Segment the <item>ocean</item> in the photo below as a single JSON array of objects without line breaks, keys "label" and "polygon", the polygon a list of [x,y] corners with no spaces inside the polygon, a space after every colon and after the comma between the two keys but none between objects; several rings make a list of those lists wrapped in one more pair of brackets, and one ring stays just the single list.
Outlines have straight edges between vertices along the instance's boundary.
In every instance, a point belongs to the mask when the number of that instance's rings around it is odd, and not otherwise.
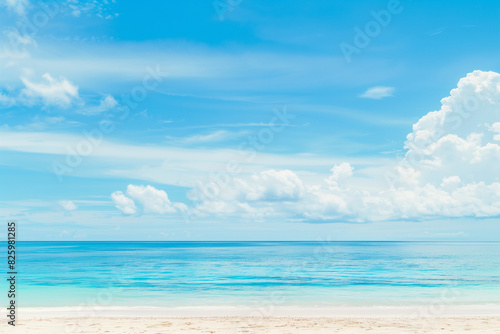
[{"label": "ocean", "polygon": [[[422,305],[437,302],[458,305],[500,305],[500,243],[428,242],[17,242],[18,307],[116,306],[189,307],[214,307],[268,305],[293,307],[395,306]],[[7,288],[6,283],[2,280],[2,292]]]}]

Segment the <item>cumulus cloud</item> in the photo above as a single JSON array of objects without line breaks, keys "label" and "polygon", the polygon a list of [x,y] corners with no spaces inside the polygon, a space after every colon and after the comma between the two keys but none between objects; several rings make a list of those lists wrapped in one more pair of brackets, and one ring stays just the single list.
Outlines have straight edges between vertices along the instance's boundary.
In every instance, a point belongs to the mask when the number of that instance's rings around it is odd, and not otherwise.
[{"label": "cumulus cloud", "polygon": [[21,79],[25,87],[21,92],[21,99],[23,99],[26,104],[35,104],[39,101],[48,106],[57,106],[65,108],[69,107],[74,102],[79,100],[78,87],[74,85],[65,78],[61,77],[58,79],[53,78],[50,74],[47,73],[42,76],[43,80],[37,83],[22,77]]},{"label": "cumulus cloud", "polygon": [[144,213],[171,213],[175,212],[175,208],[174,208],[165,191],[157,189],[151,186],[143,186],[129,185],[127,188],[127,194],[133,199],[142,205]]},{"label": "cumulus cloud", "polygon": [[326,183],[330,185],[335,186],[347,179],[353,175],[353,167],[348,163],[344,162],[339,165],[336,165],[330,170],[332,174],[329,177],[326,181]]},{"label": "cumulus cloud", "polygon": [[121,211],[126,214],[135,214],[137,211],[134,201],[130,198],[126,196],[120,191],[116,191],[111,194],[111,198],[114,203],[116,208],[117,208]]},{"label": "cumulus cloud", "polygon": [[[416,186],[384,189],[367,189],[350,185],[341,186],[337,184],[332,185],[327,178],[323,184],[313,184],[305,186],[300,198],[292,198],[285,196],[273,199],[261,197],[253,201],[247,199],[252,193],[250,189],[246,191],[240,187],[234,196],[221,195],[202,198],[195,210],[197,215],[210,214],[236,214],[245,216],[264,217],[300,218],[306,221],[347,221],[358,222],[409,219],[419,220],[440,217],[491,217],[500,215],[500,183],[486,184],[482,182],[468,184],[461,186],[458,177],[451,177],[443,180],[442,185],[437,187],[430,184]],[[265,188],[266,184],[253,184],[254,188]],[[234,184],[246,183],[238,178]]]},{"label": "cumulus cloud", "polygon": [[405,146],[407,150],[401,170],[402,174],[415,172],[419,174],[416,178],[419,183],[439,184],[443,178],[456,175],[465,183],[480,182],[490,183],[500,181],[499,174],[491,167],[500,165],[500,147],[498,142],[495,138],[498,128],[496,124],[500,119],[500,74],[493,72],[474,71],[460,80],[456,88],[451,91],[450,96],[442,99],[442,105],[440,110],[431,112],[424,116],[413,126],[413,130],[407,137]]},{"label": "cumulus cloud", "polygon": [[68,200],[61,200],[57,203],[65,210],[68,211],[73,211],[77,209],[77,207],[72,201]]},{"label": "cumulus cloud", "polygon": [[450,176],[442,179],[442,183],[440,184],[441,188],[448,190],[453,190],[457,188],[461,181],[459,177],[457,176]]},{"label": "cumulus cloud", "polygon": [[500,141],[500,122],[495,122],[497,123],[494,123],[489,127],[490,131],[494,133],[493,139],[496,141]]},{"label": "cumulus cloud", "polygon": [[191,210],[179,203],[172,203],[165,192],[150,186],[128,186],[126,195],[116,191],[112,196],[117,207],[125,213],[137,212],[163,214],[179,211],[194,216],[246,217],[253,219],[289,219],[313,222],[362,222],[412,219],[419,220],[453,217],[500,217],[500,175],[495,167],[500,165],[500,145],[498,138],[500,131],[500,73],[475,71],[460,80],[456,88],[451,91],[449,96],[443,99],[439,110],[430,112],[415,123],[405,142],[406,155],[398,164],[371,171],[362,166],[353,166],[347,161],[334,165],[322,179],[311,178],[311,173],[271,169],[250,175],[234,175],[205,183],[201,182],[188,193],[188,198],[196,203]]},{"label": "cumulus cloud", "polygon": [[393,96],[394,88],[394,87],[379,86],[375,86],[368,89],[363,93],[359,96],[363,98],[374,99],[381,99],[387,97]]},{"label": "cumulus cloud", "polygon": [[115,192],[111,194],[111,198],[115,204],[115,207],[119,210],[128,215],[132,215],[137,212],[137,209],[133,200],[124,195],[121,191],[115,191]]},{"label": "cumulus cloud", "polygon": [[[187,209],[186,205],[182,203],[172,203],[169,199],[167,194],[164,190],[159,190],[149,185],[146,186],[142,185],[131,185],[133,184],[127,186],[126,196],[120,190],[112,193],[111,197],[117,208],[126,214],[134,214],[139,212],[146,214],[160,214],[180,212],[186,211]],[[138,205],[139,209],[135,206]]]},{"label": "cumulus cloud", "polygon": [[[332,167],[330,175],[320,183],[305,182],[294,171],[265,171],[248,178],[234,178],[229,186],[218,192],[207,193],[208,185],[201,185],[191,192],[191,199],[199,202],[194,211],[201,215],[209,213],[292,218],[301,218],[307,221],[366,221],[412,219],[417,220],[441,217],[500,217],[500,175],[495,167],[500,165],[500,147],[498,142],[500,130],[500,73],[475,71],[460,80],[456,88],[450,92],[450,96],[443,99],[441,109],[424,115],[414,126],[405,143],[406,154],[403,160],[395,166],[386,169],[387,184],[370,187],[363,182],[367,175],[355,175],[353,168],[347,161]],[[372,180],[376,175],[368,175]]]},{"label": "cumulus cloud", "polygon": [[304,189],[303,183],[295,173],[289,170],[275,171],[277,170],[269,170],[253,176],[251,182],[245,185],[245,191],[246,195],[245,198],[250,201],[260,201],[264,200],[267,201],[296,200],[302,197]]}]

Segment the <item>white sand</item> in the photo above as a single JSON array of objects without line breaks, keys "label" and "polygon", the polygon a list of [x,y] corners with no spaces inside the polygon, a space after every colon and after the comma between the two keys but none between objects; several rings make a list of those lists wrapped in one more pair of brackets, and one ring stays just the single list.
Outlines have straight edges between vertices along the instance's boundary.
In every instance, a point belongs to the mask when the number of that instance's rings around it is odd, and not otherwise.
[{"label": "white sand", "polygon": [[248,318],[237,317],[179,318],[167,318],[157,317],[151,318],[139,317],[59,318],[24,319],[14,330],[4,331],[10,333],[48,333],[52,334],[67,333],[192,333],[223,333],[227,334],[248,333],[341,333],[345,334],[360,333],[500,333],[500,316],[462,316],[460,317],[407,318],[401,317],[364,317],[336,318],[310,317],[306,318],[296,317]]},{"label": "white sand", "polygon": [[[469,307],[452,306],[442,307],[436,305],[430,308],[400,307],[368,307],[325,309],[308,309],[264,307],[260,309],[230,308],[177,308],[173,309],[140,307],[134,308],[107,307],[93,308],[20,308],[18,323],[14,329],[5,322],[0,324],[0,333],[45,333],[49,334],[70,333],[221,333],[229,334],[248,333],[344,333],[348,334],[359,333],[500,333],[500,309],[497,305]],[[6,318],[3,311],[1,317]]]}]

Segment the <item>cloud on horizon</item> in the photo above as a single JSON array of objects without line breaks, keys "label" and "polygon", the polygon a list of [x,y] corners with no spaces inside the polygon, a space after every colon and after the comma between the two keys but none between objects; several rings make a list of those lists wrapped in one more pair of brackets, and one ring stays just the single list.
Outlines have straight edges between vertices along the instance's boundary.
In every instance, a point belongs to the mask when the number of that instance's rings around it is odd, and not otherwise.
[{"label": "cloud on horizon", "polygon": [[[279,218],[316,222],[320,221],[327,222],[345,221],[356,222],[406,220],[422,220],[457,217],[500,217],[500,176],[492,166],[500,166],[500,121],[500,74],[493,72],[475,71],[460,80],[458,84],[442,102],[441,110],[429,112],[415,124],[405,143],[406,155],[400,162],[385,169],[385,183],[374,187],[365,181],[367,176],[356,175],[355,170],[348,161],[333,166],[330,175],[321,182],[309,182],[296,171],[269,169],[249,176],[233,177],[222,185],[212,181],[206,184],[200,183],[188,193],[188,198],[197,204],[189,210],[191,217],[218,216],[236,216],[254,219]],[[129,186],[127,192],[130,197],[138,200],[144,208],[143,213],[171,213],[175,212],[165,192],[149,186]]]},{"label": "cloud on horizon", "polygon": [[187,208],[185,204],[181,203],[172,203],[165,191],[157,189],[149,185],[147,186],[139,185],[139,186],[131,184],[127,186],[126,195],[119,191],[114,192],[111,197],[117,208],[125,214],[134,214],[138,213],[153,214],[160,214],[180,212],[185,211]]},{"label": "cloud on horizon", "polygon": [[64,210],[69,211],[73,211],[77,209],[77,206],[72,202],[74,201],[66,200],[60,200],[58,203]]}]

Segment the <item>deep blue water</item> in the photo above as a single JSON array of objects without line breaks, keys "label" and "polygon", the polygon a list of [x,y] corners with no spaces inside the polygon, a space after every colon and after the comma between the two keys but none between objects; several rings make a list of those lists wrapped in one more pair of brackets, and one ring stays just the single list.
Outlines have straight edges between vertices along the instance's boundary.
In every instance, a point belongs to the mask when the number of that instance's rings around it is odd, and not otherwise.
[{"label": "deep blue water", "polygon": [[[89,305],[166,306],[207,306],[250,305],[270,299],[277,305],[291,306],[402,305],[427,303],[446,294],[449,302],[456,304],[500,304],[500,243],[393,242],[18,242],[19,304],[24,307]],[[2,290],[7,289],[3,280]]]}]

